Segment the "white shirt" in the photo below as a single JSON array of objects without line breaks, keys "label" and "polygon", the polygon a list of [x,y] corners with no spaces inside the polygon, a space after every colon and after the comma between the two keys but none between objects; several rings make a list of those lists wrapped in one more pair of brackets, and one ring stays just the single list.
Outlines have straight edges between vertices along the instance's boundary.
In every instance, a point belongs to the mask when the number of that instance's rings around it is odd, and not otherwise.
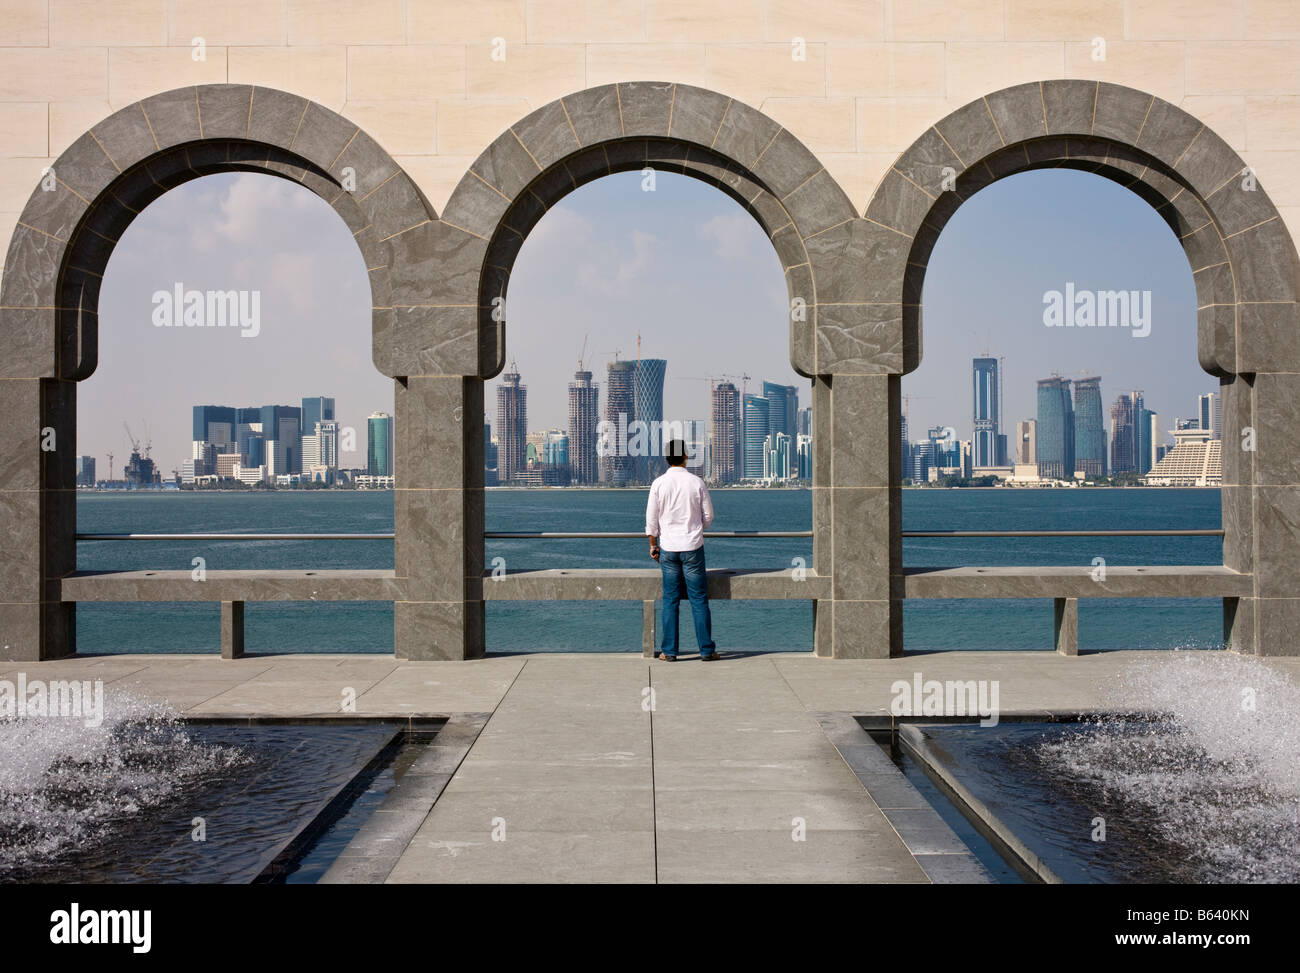
[{"label": "white shirt", "polygon": [[649,491],[646,515],[646,535],[659,537],[660,549],[673,552],[692,551],[703,546],[703,531],[712,523],[714,516],[709,493],[703,481],[683,466],[670,466],[666,472],[654,480]]}]

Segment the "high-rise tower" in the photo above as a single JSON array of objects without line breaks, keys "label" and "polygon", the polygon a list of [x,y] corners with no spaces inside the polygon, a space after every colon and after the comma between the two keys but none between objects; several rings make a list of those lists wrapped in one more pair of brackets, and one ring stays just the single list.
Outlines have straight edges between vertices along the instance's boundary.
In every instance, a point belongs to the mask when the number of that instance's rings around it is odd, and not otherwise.
[{"label": "high-rise tower", "polygon": [[722,484],[734,482],[739,478],[740,434],[741,417],[739,392],[732,382],[721,382],[714,386],[712,392],[712,427],[709,478],[716,483]]},{"label": "high-rise tower", "polygon": [[512,361],[510,370],[503,375],[503,382],[497,390],[498,477],[501,485],[509,485],[513,479],[525,470],[525,453],[527,426],[526,387],[520,383],[520,375]]},{"label": "high-rise tower", "polygon": [[1054,376],[1037,382],[1037,397],[1036,442],[1038,473],[1041,478],[1072,479],[1075,469],[1075,426],[1070,394],[1070,381],[1059,376]]},{"label": "high-rise tower", "polygon": [[597,462],[597,435],[599,386],[591,381],[593,372],[581,369],[574,373],[574,381],[568,385],[568,452],[571,469],[571,482],[575,485],[592,484],[598,482],[599,470]]},{"label": "high-rise tower", "polygon": [[973,394],[973,465],[977,467],[1002,466],[1005,461],[1006,446],[1000,430],[1001,414],[1001,369],[999,359],[991,357],[977,357],[972,360]]},{"label": "high-rise tower", "polygon": [[632,361],[613,360],[607,366],[606,395],[602,433],[598,438],[598,448],[601,482],[610,485],[622,485],[631,481],[634,475],[634,457],[628,455],[629,428],[635,420],[635,393],[634,388],[636,364]]},{"label": "high-rise tower", "polygon": [[1103,405],[1100,384],[1100,376],[1077,379],[1074,383],[1075,468],[1089,477],[1105,476],[1107,468],[1106,455],[1106,436],[1103,418]]},{"label": "high-rise tower", "polygon": [[658,432],[663,424],[663,393],[667,362],[663,359],[650,359],[638,358],[635,363],[634,378],[634,406],[635,420],[641,424],[645,444],[644,455],[634,457],[634,469],[638,482],[649,483],[666,469],[666,462],[663,457],[664,445],[662,434]]}]

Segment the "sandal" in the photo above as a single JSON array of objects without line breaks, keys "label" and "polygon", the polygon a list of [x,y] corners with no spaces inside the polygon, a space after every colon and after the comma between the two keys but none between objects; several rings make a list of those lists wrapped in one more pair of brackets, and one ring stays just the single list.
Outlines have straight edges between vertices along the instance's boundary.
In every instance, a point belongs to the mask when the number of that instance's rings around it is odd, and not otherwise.
[{"label": "sandal", "polygon": [[660,661],[673,662],[677,661],[676,655],[668,655],[660,651],[656,656]]}]

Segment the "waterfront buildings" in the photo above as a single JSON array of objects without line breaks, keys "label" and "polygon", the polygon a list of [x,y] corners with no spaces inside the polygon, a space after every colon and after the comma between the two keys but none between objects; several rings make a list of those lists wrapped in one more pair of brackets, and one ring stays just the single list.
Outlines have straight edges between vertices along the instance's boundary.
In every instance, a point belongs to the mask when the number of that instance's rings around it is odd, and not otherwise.
[{"label": "waterfront buildings", "polygon": [[92,456],[78,456],[76,460],[76,486],[96,486],[96,459]]},{"label": "waterfront buildings", "polygon": [[712,391],[711,441],[709,455],[708,478],[718,484],[732,483],[739,479],[741,474],[741,434],[742,418],[740,410],[740,392],[732,382],[721,382],[714,385]]},{"label": "waterfront buildings", "polygon": [[1209,393],[1198,396],[1198,413],[1200,428],[1211,432],[1211,439],[1221,439],[1221,396],[1217,393]]},{"label": "waterfront buildings", "polygon": [[1213,437],[1213,429],[1189,427],[1172,430],[1175,443],[1143,478],[1145,484],[1155,486],[1194,487],[1220,486],[1222,482],[1222,440]]},{"label": "waterfront buildings", "polygon": [[635,419],[635,362],[615,359],[607,364],[605,411],[597,443],[601,482],[606,485],[621,486],[631,482],[635,474],[635,457],[629,455],[627,429]]},{"label": "waterfront buildings", "polygon": [[1143,392],[1136,391],[1120,394],[1111,408],[1111,468],[1114,473],[1143,473],[1150,469],[1150,458],[1152,451],[1149,441],[1149,419],[1144,427],[1143,413],[1144,409]]},{"label": "waterfront buildings", "polygon": [[1100,382],[1100,376],[1080,378],[1074,381],[1074,396],[1073,403],[1075,430],[1075,471],[1083,473],[1085,478],[1104,477],[1107,471],[1106,450],[1106,436],[1103,418],[1103,403]]},{"label": "waterfront buildings", "polygon": [[767,438],[770,418],[770,400],[763,396],[752,394],[744,395],[743,411],[744,447],[743,476],[748,479],[759,479],[764,477],[765,458],[765,442]]},{"label": "waterfront buildings", "polygon": [[570,482],[576,485],[588,485],[598,482],[599,474],[597,451],[597,426],[599,419],[599,385],[592,382],[593,372],[579,369],[574,375],[574,381],[568,385],[568,450],[571,469]]},{"label": "waterfront buildings", "polygon": [[367,418],[367,461],[366,474],[371,477],[393,477],[395,473],[393,466],[394,449],[393,440],[393,418],[387,412],[374,412]]},{"label": "waterfront buildings", "polygon": [[634,420],[639,425],[631,432],[634,438],[639,434],[645,436],[645,445],[634,450],[633,469],[636,482],[648,484],[667,469],[667,464],[663,457],[664,443],[661,431],[663,422],[663,394],[667,363],[665,359],[638,358],[635,362],[633,385]]},{"label": "waterfront buildings", "polygon": [[503,381],[497,390],[497,467],[500,484],[507,485],[526,469],[527,391],[516,368],[512,362],[510,370],[503,375]]},{"label": "waterfront buildings", "polygon": [[1037,413],[1035,434],[1038,474],[1041,478],[1072,479],[1075,471],[1075,425],[1071,398],[1070,381],[1059,376],[1054,376],[1037,382]]},{"label": "waterfront buildings", "polygon": [[1029,419],[1016,422],[1016,448],[1015,465],[1036,465],[1037,461],[1036,442],[1036,420]]},{"label": "waterfront buildings", "polygon": [[799,412],[797,387],[764,381],[762,387],[762,395],[769,401],[769,433],[774,434],[779,433],[784,434],[792,440],[799,434],[798,425]]},{"label": "waterfront buildings", "polygon": [[977,357],[972,360],[973,463],[975,468],[1003,466],[1006,462],[1006,440],[1001,431],[1002,391],[1002,372],[1000,360],[992,357]]}]

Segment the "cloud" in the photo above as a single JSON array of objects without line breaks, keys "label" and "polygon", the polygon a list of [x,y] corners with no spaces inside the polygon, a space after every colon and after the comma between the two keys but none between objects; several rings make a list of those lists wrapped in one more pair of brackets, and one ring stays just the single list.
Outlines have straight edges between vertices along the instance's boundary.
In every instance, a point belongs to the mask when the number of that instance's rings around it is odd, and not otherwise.
[{"label": "cloud", "polygon": [[218,207],[219,212],[211,228],[213,233],[233,243],[247,244],[259,239],[269,237],[275,228],[268,217],[283,218],[285,208],[301,209],[311,201],[304,198],[307,192],[295,193],[287,182],[274,177],[252,173],[243,173],[233,180],[220,200]]},{"label": "cloud", "polygon": [[579,266],[577,278],[579,286],[610,295],[625,295],[633,284],[649,276],[661,241],[655,235],[639,230],[632,230],[630,247],[619,251],[611,259],[586,261]]},{"label": "cloud", "polygon": [[553,254],[564,259],[574,248],[590,246],[595,229],[591,221],[570,207],[560,206],[551,209],[544,215],[528,234],[524,245],[530,249]]},{"label": "cloud", "polygon": [[743,260],[750,257],[753,251],[752,244],[761,230],[749,214],[741,211],[734,211],[719,214],[705,222],[699,228],[700,236],[713,242],[716,255],[728,261]]},{"label": "cloud", "polygon": [[314,310],[314,276],[313,269],[316,258],[311,254],[300,253],[280,253],[273,255],[270,261],[270,280],[276,292],[288,298],[290,307],[295,314],[306,315]]}]

